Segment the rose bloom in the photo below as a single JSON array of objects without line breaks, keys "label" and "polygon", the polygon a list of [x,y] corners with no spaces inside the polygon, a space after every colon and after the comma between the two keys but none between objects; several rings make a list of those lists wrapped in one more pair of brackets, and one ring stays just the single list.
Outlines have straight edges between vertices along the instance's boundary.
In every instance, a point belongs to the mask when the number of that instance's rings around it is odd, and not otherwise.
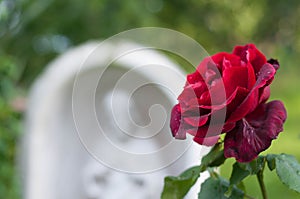
[{"label": "rose bloom", "polygon": [[[277,138],[278,134],[283,130],[283,124],[286,119],[286,111],[282,102],[277,100],[266,103],[270,95],[270,85],[279,66],[278,60],[270,59],[268,62],[265,57],[252,43],[244,46],[236,46],[232,53],[221,52],[206,58],[199,65],[194,73],[187,75],[186,85],[178,98],[179,103],[172,108],[170,125],[173,136],[178,139],[186,139],[186,133],[191,134],[196,142],[202,145],[212,146],[218,142],[220,133],[226,133],[224,143],[224,154],[226,158],[233,157],[240,162],[248,162],[256,158],[259,153],[267,149],[271,144],[272,140]],[[209,129],[212,129],[213,134]]]}]

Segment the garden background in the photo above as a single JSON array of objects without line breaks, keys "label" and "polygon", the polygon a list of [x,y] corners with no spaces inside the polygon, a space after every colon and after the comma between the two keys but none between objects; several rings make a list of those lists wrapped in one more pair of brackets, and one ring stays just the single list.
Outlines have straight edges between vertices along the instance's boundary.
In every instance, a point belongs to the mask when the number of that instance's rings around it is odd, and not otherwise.
[{"label": "garden background", "polygon": [[[1,0],[0,5],[0,143],[0,199],[19,199],[21,187],[18,173],[16,167],[16,147],[22,134],[23,105],[31,85],[37,76],[41,73],[48,62],[69,48],[91,39],[104,39],[125,30],[133,28],[151,26],[168,28],[179,31],[195,39],[211,54],[221,51],[230,51],[236,45],[243,45],[247,43],[255,43],[262,52],[269,58],[276,58],[280,61],[281,66],[272,85],[271,99],[281,99],[285,103],[288,113],[288,118],[284,127],[284,131],[265,153],[288,153],[294,155],[300,161],[300,103],[300,81],[299,77],[300,73],[300,0],[253,0],[249,1],[213,0],[209,1],[201,0],[129,0],[125,1],[111,0]],[[269,196],[273,199],[290,198],[300,198],[296,193],[287,189],[277,178],[275,171],[266,173],[265,180]],[[255,176],[246,179],[246,185],[249,195],[259,198],[260,192]],[[221,170],[221,174],[227,177],[231,174],[231,165],[233,161],[227,160],[226,167]],[[193,68],[180,61],[183,68],[190,72]]]}]

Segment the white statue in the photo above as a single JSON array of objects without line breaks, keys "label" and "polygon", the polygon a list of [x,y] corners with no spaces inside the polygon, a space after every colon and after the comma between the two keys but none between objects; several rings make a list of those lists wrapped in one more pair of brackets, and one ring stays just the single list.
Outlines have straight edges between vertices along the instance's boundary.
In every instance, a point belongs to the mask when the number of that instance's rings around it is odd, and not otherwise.
[{"label": "white statue", "polygon": [[[183,141],[173,139],[169,129],[169,121],[170,111],[185,82],[185,74],[178,66],[163,55],[150,49],[125,41],[113,43],[90,42],[68,51],[51,63],[37,80],[31,90],[26,118],[26,132],[24,140],[23,160],[24,172],[24,199],[33,199],[144,199],[159,198],[163,187],[163,178],[168,175],[177,175],[191,166],[199,164],[201,147],[195,146],[190,139]],[[189,193],[186,198],[195,198],[201,185],[197,185]]]}]

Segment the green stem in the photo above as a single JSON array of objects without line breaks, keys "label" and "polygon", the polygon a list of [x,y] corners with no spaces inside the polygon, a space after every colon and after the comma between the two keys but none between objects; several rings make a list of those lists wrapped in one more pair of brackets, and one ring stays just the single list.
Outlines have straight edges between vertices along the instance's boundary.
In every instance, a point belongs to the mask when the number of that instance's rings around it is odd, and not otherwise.
[{"label": "green stem", "polygon": [[264,199],[268,199],[267,194],[266,188],[263,180],[263,170],[262,170],[257,173],[257,177],[262,194],[263,198]]}]

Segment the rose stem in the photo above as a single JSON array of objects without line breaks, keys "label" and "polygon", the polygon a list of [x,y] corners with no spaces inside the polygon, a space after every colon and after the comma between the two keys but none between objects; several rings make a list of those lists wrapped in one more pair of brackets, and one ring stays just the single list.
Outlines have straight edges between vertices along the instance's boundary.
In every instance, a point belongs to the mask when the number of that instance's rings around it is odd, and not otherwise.
[{"label": "rose stem", "polygon": [[259,183],[263,198],[264,199],[268,199],[267,194],[266,188],[263,180],[263,170],[262,170],[258,172],[257,175],[256,174]]}]

